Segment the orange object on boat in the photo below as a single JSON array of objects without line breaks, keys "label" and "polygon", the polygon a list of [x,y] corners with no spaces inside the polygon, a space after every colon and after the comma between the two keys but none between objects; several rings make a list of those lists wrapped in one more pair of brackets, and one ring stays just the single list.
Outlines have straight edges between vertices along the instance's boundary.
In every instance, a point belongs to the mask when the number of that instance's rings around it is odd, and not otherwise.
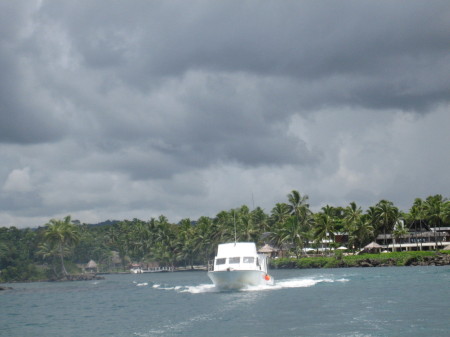
[{"label": "orange object on boat", "polygon": [[265,280],[268,281],[270,280],[270,276],[266,274],[265,276]]}]

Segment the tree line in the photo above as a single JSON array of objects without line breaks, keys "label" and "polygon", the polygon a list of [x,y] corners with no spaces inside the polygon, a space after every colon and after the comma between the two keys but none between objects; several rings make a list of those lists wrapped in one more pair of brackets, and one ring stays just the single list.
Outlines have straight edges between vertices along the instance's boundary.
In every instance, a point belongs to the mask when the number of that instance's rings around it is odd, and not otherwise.
[{"label": "tree line", "polygon": [[277,247],[284,247],[290,255],[301,256],[306,246],[319,247],[325,239],[331,241],[331,246],[339,246],[334,241],[336,233],[345,233],[348,238],[347,247],[357,250],[373,240],[378,234],[391,234],[398,237],[406,233],[411,229],[418,231],[425,224],[430,227],[444,227],[450,225],[450,201],[440,195],[429,196],[425,199],[416,198],[408,212],[403,212],[390,201],[382,200],[364,211],[354,201],[345,207],[323,206],[320,211],[314,213],[310,209],[307,196],[294,190],[287,195],[287,201],[276,204],[268,214],[260,207],[251,210],[246,205],[226,211],[219,212],[214,218],[203,216],[194,221],[188,218],[182,220],[178,223],[171,223],[164,215],[145,221],[138,219],[119,221],[100,226],[83,224],[73,221],[69,215],[63,219],[52,219],[45,226],[34,229],[0,228],[0,282],[58,278],[63,278],[69,274],[79,272],[77,265],[84,265],[91,259],[96,261],[102,271],[126,270],[131,262],[142,263],[149,263],[173,267],[182,266],[187,267],[199,264],[203,265],[213,258],[217,244],[236,240],[256,242],[260,246],[268,242]]}]

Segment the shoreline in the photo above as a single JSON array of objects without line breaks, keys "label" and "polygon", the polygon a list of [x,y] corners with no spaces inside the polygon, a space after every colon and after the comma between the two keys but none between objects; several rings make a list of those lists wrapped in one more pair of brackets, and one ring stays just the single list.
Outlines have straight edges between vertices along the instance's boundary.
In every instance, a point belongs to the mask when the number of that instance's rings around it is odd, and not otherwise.
[{"label": "shoreline", "polygon": [[328,268],[377,267],[424,266],[443,266],[450,265],[450,253],[436,252],[404,252],[400,253],[374,254],[366,254],[354,256],[314,257],[303,257],[298,259],[294,258],[283,258],[271,260],[271,269],[317,269]]},{"label": "shoreline", "polygon": [[[414,262],[410,264],[400,265],[394,263],[396,262],[392,259],[391,263],[380,263],[375,259],[371,259],[369,258],[361,260],[359,264],[351,264],[341,263],[331,266],[326,266],[304,267],[291,265],[273,266],[269,269],[275,270],[300,269],[321,269],[344,268],[365,268],[388,267],[398,267],[437,266],[437,267],[450,265],[450,255],[449,259],[444,261],[444,263],[440,260],[436,262],[432,260],[421,262]],[[90,277],[82,274],[78,275],[72,275],[67,279],[62,279],[58,280],[54,279],[40,280],[29,280],[5,282],[0,283],[0,291],[14,290],[14,288],[9,286],[5,286],[5,284],[28,283],[47,282],[51,283],[66,282],[84,281],[101,280],[105,280],[105,277],[96,275],[127,275],[125,274],[133,275],[133,273],[125,272],[106,272],[102,273],[99,273]],[[205,272],[208,270],[196,269],[191,270],[189,269],[184,269],[178,270],[176,269],[171,272],[198,272],[202,271]],[[153,274],[151,273],[141,273],[144,274]]]},{"label": "shoreline", "polygon": [[[285,258],[271,259],[269,267],[274,270],[279,269],[316,269],[339,268],[364,268],[387,267],[399,267],[403,266],[407,267],[422,266],[445,266],[450,265],[450,251],[430,252],[422,251],[424,252],[408,252],[380,254],[367,254],[352,256],[339,256],[317,257]],[[130,272],[98,272],[100,273],[80,274],[75,274],[59,279],[26,280],[5,282],[0,282],[0,291],[13,290],[6,284],[41,282],[66,282],[81,281],[104,280],[104,275],[127,274],[134,274]],[[165,273],[178,272],[207,272],[207,266],[197,266],[193,269],[186,267],[175,268],[170,271],[164,271]],[[152,274],[161,272],[145,272],[141,274]]]}]

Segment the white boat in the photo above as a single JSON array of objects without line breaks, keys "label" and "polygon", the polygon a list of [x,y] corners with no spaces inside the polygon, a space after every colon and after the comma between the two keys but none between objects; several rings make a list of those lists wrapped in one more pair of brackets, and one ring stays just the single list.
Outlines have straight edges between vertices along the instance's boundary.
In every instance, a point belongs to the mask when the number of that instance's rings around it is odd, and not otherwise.
[{"label": "white boat", "polygon": [[272,277],[268,274],[267,257],[263,254],[258,254],[254,243],[250,242],[235,242],[229,243],[219,244],[217,254],[213,263],[209,265],[208,276],[217,288],[225,290],[240,289],[248,286],[269,285],[273,285],[274,281]]},{"label": "white boat", "polygon": [[130,272],[136,274],[144,273],[143,272],[143,270],[139,267],[134,267],[130,269]]}]

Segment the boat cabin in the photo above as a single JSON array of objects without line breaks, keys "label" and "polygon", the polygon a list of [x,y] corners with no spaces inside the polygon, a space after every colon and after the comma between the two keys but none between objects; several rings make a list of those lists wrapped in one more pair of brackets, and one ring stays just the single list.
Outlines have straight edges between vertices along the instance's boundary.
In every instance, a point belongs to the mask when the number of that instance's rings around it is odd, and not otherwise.
[{"label": "boat cabin", "polygon": [[244,270],[260,270],[267,271],[266,258],[263,254],[258,254],[254,243],[250,242],[240,242],[234,243],[230,243],[220,244],[218,247],[218,251],[214,261],[214,271]]}]

